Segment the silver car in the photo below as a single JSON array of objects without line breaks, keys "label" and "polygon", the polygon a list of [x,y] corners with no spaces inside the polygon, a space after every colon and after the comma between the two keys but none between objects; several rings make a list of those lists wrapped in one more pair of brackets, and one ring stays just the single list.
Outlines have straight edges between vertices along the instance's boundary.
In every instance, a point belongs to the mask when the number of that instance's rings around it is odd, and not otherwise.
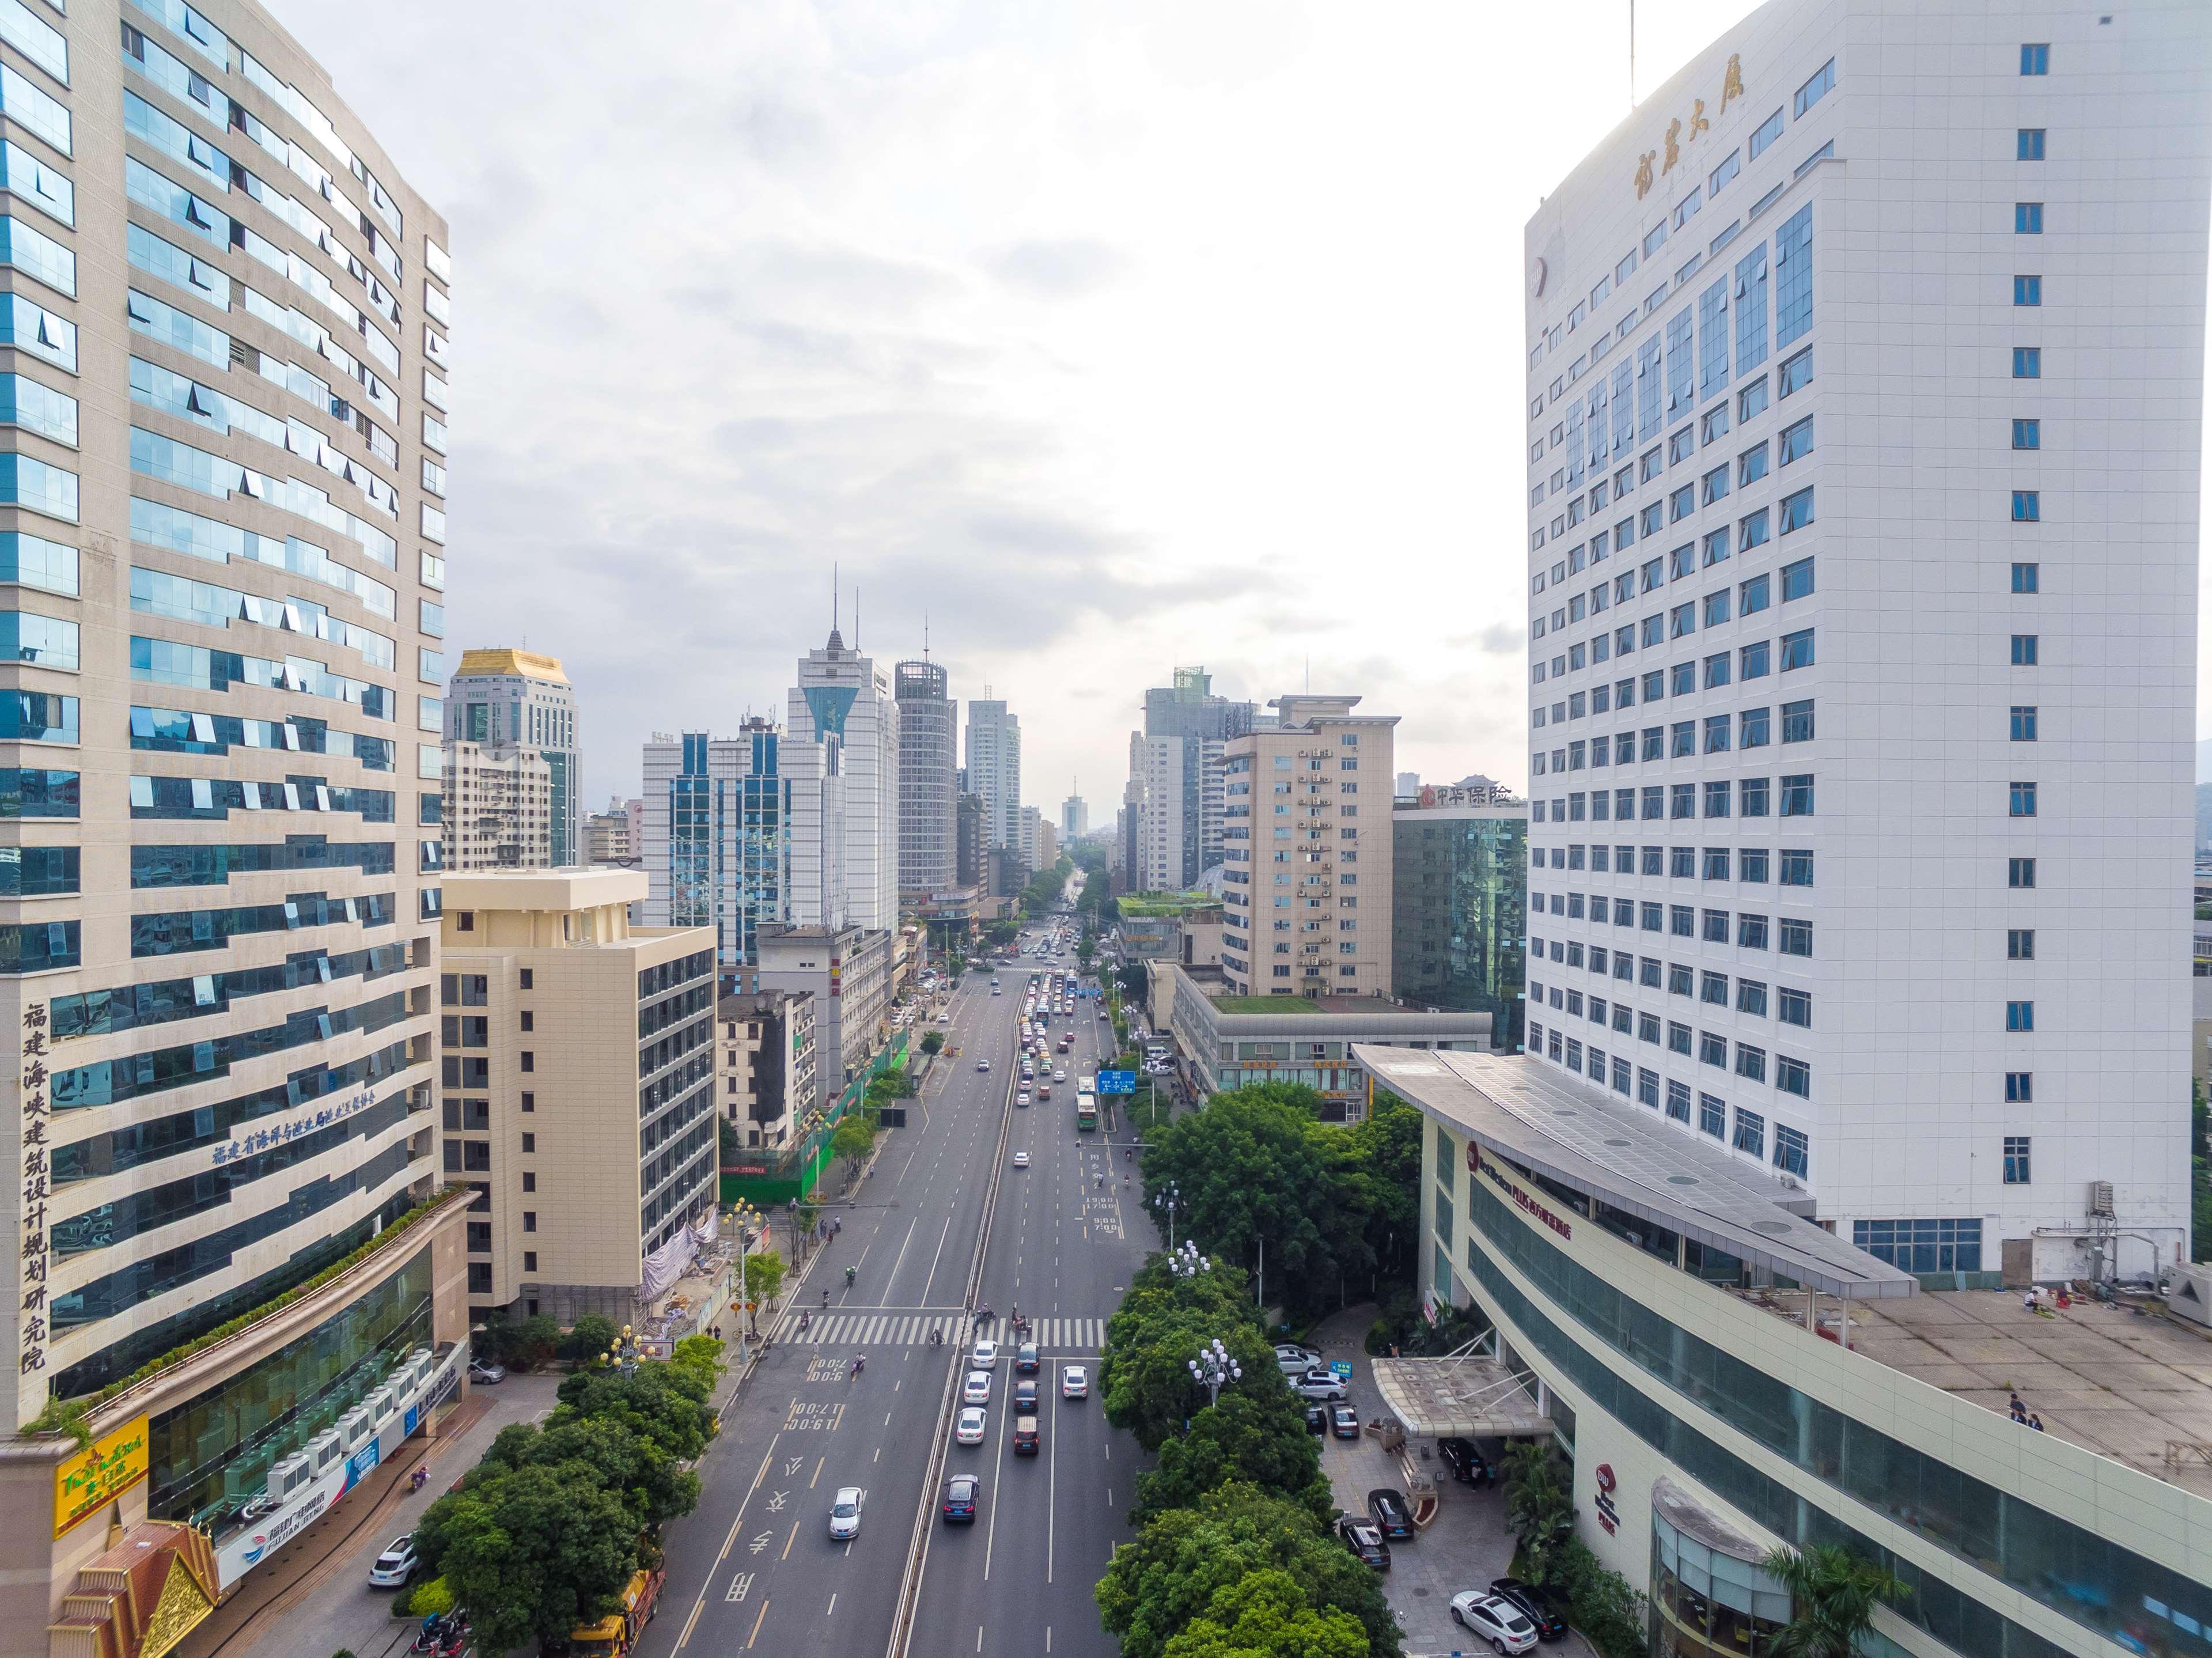
[{"label": "silver car", "polygon": [[829,1535],[832,1540],[842,1541],[856,1538],[860,1528],[865,1492],[859,1487],[845,1487],[836,1490],[829,1519]]}]

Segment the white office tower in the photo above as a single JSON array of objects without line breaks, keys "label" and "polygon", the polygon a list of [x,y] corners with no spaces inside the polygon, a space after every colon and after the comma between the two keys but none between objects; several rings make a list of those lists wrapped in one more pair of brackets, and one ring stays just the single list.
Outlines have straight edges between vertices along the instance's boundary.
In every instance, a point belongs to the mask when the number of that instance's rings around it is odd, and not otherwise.
[{"label": "white office tower", "polygon": [[[878,931],[894,931],[898,924],[899,859],[899,711],[890,673],[856,650],[848,648],[834,625],[825,647],[811,652],[799,663],[798,683],[787,694],[786,728],[793,744],[836,738],[842,751],[837,763],[843,794],[842,875],[847,919],[854,926]],[[794,858],[802,827],[794,805]]]},{"label": "white office tower", "polygon": [[1021,799],[1021,736],[1018,718],[1012,714],[1006,701],[988,697],[969,701],[967,727],[967,789],[980,797],[984,805],[984,829],[987,847],[1018,847]]},{"label": "white office tower", "polygon": [[1183,738],[1132,733],[1130,745],[1131,777],[1136,797],[1133,803],[1139,813],[1135,835],[1134,878],[1138,890],[1176,890],[1182,885],[1184,833]]},{"label": "white office tower", "polygon": [[2207,9],[2179,3],[2112,9],[1773,0],[1677,75],[1552,192],[1526,228],[1531,679],[1528,1049],[1808,1189],[1839,1236],[1916,1272],[2139,1278],[2187,1255],[2191,815],[2207,242]]},{"label": "white office tower", "polygon": [[819,743],[795,743],[787,738],[782,745],[781,762],[787,813],[783,920],[790,927],[839,930],[851,924],[854,887],[846,857],[853,842],[853,809],[842,744],[833,732]]}]

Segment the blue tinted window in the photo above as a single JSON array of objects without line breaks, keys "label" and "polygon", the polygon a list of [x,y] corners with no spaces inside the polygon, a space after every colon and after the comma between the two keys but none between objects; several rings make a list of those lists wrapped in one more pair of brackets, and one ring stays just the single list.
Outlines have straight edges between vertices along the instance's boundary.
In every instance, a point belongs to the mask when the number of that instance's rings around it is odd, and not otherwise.
[{"label": "blue tinted window", "polygon": [[14,976],[55,969],[76,967],[81,964],[80,922],[74,920],[0,926],[0,975]]},{"label": "blue tinted window", "polygon": [[2023,161],[2039,161],[2045,159],[2045,129],[2020,129],[2017,132],[2016,160]]},{"label": "blue tinted window", "polygon": [[2041,234],[2044,228],[2044,203],[2039,202],[2023,202],[2015,203],[2015,234]]},{"label": "blue tinted window", "polygon": [[2048,74],[2050,48],[2048,43],[2033,43],[2021,45],[2020,74],[2024,76],[2041,76]]},{"label": "blue tinted window", "polygon": [[1836,83],[1834,59],[1831,58],[1796,91],[1794,100],[1794,115],[1801,118],[1825,95]]},{"label": "blue tinted window", "polygon": [[1776,240],[1777,286],[1776,348],[1786,346],[1809,331],[1812,308],[1811,228],[1812,207],[1809,203],[1784,222]]},{"label": "blue tinted window", "polygon": [[1755,159],[1783,132],[1784,125],[1784,112],[1778,107],[1767,119],[1762,122],[1751,136],[1747,145],[1749,156]]},{"label": "blue tinted window", "polygon": [[2013,378],[2034,379],[2040,378],[2040,348],[2015,347],[2013,351]]}]

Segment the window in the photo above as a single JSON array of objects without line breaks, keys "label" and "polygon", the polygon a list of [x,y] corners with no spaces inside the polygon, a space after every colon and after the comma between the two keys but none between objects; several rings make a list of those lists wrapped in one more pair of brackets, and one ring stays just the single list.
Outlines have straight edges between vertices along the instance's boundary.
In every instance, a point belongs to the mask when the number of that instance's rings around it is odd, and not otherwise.
[{"label": "window", "polygon": [[2014,490],[2011,495],[2011,518],[2013,522],[2039,522],[2039,492],[2032,490]]},{"label": "window", "polygon": [[2040,379],[2040,348],[2016,347],[2013,350],[2013,377],[2018,379]]},{"label": "window", "polygon": [[2007,1103],[2033,1102],[2033,1074],[2028,1072],[2007,1072],[2004,1078],[2004,1097]]},{"label": "window", "polygon": [[1812,416],[1808,416],[1783,429],[1778,441],[1779,464],[1785,466],[1813,451],[1814,444],[1814,423]]},{"label": "window", "polygon": [[1698,1096],[1698,1125],[1700,1131],[1716,1138],[1724,1137],[1726,1123],[1726,1108],[1723,1102],[1714,1096],[1700,1093]]},{"label": "window", "polygon": [[1809,1098],[1810,1066],[1806,1061],[1782,1054],[1776,1059],[1776,1086],[1778,1090],[1802,1098]]},{"label": "window", "polygon": [[1802,1028],[1809,1028],[1811,1024],[1811,996],[1804,991],[1784,987],[1779,991],[1778,998],[1778,1017],[1781,1023]]},{"label": "window", "polygon": [[2050,49],[2048,43],[2022,44],[2021,50],[2020,74],[2023,76],[2047,76]]},{"label": "window", "polygon": [[2003,1140],[2003,1182],[2008,1185],[2024,1185],[2031,1182],[2031,1138],[2027,1136],[2004,1136]]},{"label": "window", "polygon": [[2022,202],[2015,203],[2015,218],[2014,231],[2016,234],[2041,234],[2044,228],[2044,203],[2039,202]]},{"label": "window", "polygon": [[1729,492],[1729,467],[1723,464],[1704,475],[1700,495],[1700,505],[1710,506],[1725,498]]},{"label": "window", "polygon": [[1767,745],[1771,739],[1770,709],[1765,707],[1741,709],[1739,714],[1738,747],[1746,750]]},{"label": "window", "polygon": [[2016,890],[2028,890],[2036,888],[2036,859],[2030,857],[2014,857],[2008,859],[2008,886]]},{"label": "window", "polygon": [[1786,398],[1810,383],[1814,377],[1813,349],[1808,347],[1781,363],[1777,372],[1779,383],[1778,397]]},{"label": "window", "polygon": [[1768,920],[1765,915],[1740,912],[1737,917],[1737,944],[1740,948],[1762,950],[1768,948]]},{"label": "window", "polygon": [[1784,848],[1779,852],[1779,884],[1809,888],[1814,885],[1814,853],[1813,850]]},{"label": "window", "polygon": [[1813,955],[1814,926],[1810,920],[1784,918],[1779,920],[1777,928],[1777,945],[1780,954],[1809,957]]},{"label": "window", "polygon": [[2012,705],[2009,715],[2009,740],[2015,742],[2033,742],[2037,740],[2038,713],[2035,705]]},{"label": "window", "polygon": [[1747,883],[1765,884],[1768,879],[1768,851],[1763,848],[1741,848],[1738,854],[1739,878]]},{"label": "window", "polygon": [[1780,534],[1786,535],[1808,525],[1814,521],[1814,489],[1808,487],[1783,499],[1779,505]]},{"label": "window", "polygon": [[2016,160],[2022,161],[2040,161],[2045,159],[2045,129],[2019,129],[2016,134]]},{"label": "window", "polygon": [[1814,559],[1808,557],[1784,567],[1780,572],[1782,598],[1786,603],[1811,595],[1814,591]]},{"label": "window", "polygon": [[2013,1033],[2032,1033],[2034,1029],[2034,1005],[2033,1000],[2008,1000],[2006,1004],[2006,1031]]},{"label": "window", "polygon": [[2039,592],[2039,564],[2034,562],[2014,562],[2011,566],[2011,592],[2016,594],[2033,594]]},{"label": "window", "polygon": [[1764,817],[1769,814],[1769,780],[1762,777],[1740,779],[1739,788],[1740,815],[1745,817]]},{"label": "window", "polygon": [[1801,118],[1824,96],[1836,83],[1834,59],[1831,58],[1796,91],[1793,101],[1793,116]]},{"label": "window", "polygon": [[2037,786],[2034,781],[2016,781],[2009,783],[2009,815],[2016,819],[2037,817]]},{"label": "window", "polygon": [[1814,629],[1807,629],[1782,636],[1781,642],[1781,669],[1785,672],[1813,665],[1815,660]]},{"label": "window", "polygon": [[1781,817],[1814,816],[1814,780],[1813,774],[1784,775],[1780,780]]},{"label": "window", "polygon": [[1814,735],[1814,701],[1810,698],[1782,704],[1782,741],[1785,744],[1812,740]]},{"label": "window", "polygon": [[1779,107],[1753,132],[1748,143],[1748,155],[1754,160],[1783,133],[1784,123],[1784,112]]},{"label": "window", "polygon": [[[1765,1120],[1762,1114],[1737,1108],[1735,1134],[1733,1143],[1735,1149],[1759,1157],[1764,1154]],[[1751,1056],[1763,1078],[1765,1054],[1757,1048],[1747,1049],[1739,1045],[1737,1074],[1751,1076],[1745,1069],[1746,1055]]]},{"label": "window", "polygon": [[1766,476],[1769,470],[1769,446],[1764,441],[1740,454],[1738,461],[1739,483],[1747,486]]},{"label": "window", "polygon": [[2012,446],[2014,450],[2040,450],[2039,419],[2014,419],[2012,423]]},{"label": "window", "polygon": [[1982,1222],[1978,1219],[1856,1220],[1853,1222],[1853,1243],[1899,1270],[1916,1272],[1979,1272],[1982,1268]]},{"label": "window", "polygon": [[2015,275],[2014,278],[2014,306],[2018,307],[2039,307],[2041,303],[2041,276],[2038,275]]},{"label": "window", "polygon": [[2035,957],[2034,944],[2035,933],[2033,929],[2014,928],[2007,930],[2007,959],[2013,961],[2032,961]]},{"label": "window", "polygon": [[1759,380],[1747,386],[1740,393],[1738,398],[1737,420],[1739,424],[1745,423],[1764,411],[1770,404],[1770,392],[1767,380],[1763,375]]}]

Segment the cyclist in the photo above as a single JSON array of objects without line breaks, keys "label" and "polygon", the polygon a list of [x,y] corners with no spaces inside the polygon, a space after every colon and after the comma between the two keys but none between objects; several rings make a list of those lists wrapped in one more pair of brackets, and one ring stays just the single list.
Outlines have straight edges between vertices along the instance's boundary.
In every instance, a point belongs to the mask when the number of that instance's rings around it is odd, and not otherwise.
[{"label": "cyclist", "polygon": [[845,1269],[845,1280],[848,1286],[852,1286],[855,1281],[856,1271],[855,1266],[848,1265]]},{"label": "cyclist", "polygon": [[856,1354],[853,1361],[851,1370],[851,1375],[855,1377],[863,1371],[865,1363],[865,1355]]}]

